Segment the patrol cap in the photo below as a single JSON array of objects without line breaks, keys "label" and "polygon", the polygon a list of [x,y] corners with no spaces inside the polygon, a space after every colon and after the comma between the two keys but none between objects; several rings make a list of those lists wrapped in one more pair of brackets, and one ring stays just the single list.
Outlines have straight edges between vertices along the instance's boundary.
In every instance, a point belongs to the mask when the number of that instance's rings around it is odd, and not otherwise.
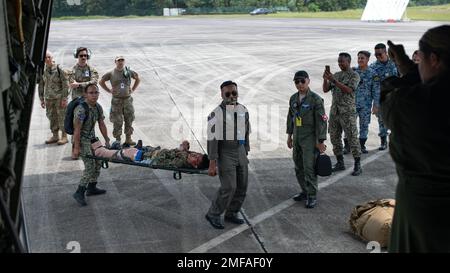
[{"label": "patrol cap", "polygon": [[120,59],[125,60],[124,56],[120,55],[115,57],[115,61],[122,60]]},{"label": "patrol cap", "polygon": [[307,72],[303,70],[299,70],[301,71],[297,71],[294,76],[294,77],[293,81],[294,80],[302,78],[309,78],[309,76]]}]

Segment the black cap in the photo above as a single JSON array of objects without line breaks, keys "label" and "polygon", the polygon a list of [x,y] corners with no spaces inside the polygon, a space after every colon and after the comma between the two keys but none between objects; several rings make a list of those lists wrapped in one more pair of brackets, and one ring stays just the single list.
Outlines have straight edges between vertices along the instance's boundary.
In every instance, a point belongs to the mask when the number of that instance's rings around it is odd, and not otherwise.
[{"label": "black cap", "polygon": [[235,85],[237,88],[237,83],[234,82],[230,80],[224,82],[220,85],[220,89],[221,89],[226,86],[233,85]]},{"label": "black cap", "polygon": [[309,76],[307,72],[303,70],[299,71],[296,72],[293,80],[299,79],[302,78],[309,78]]}]

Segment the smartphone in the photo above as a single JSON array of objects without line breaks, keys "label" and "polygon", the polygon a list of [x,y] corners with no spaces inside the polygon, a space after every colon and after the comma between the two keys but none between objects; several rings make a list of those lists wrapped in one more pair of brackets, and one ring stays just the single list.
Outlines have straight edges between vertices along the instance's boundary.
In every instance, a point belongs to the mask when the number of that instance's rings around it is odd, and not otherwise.
[{"label": "smartphone", "polygon": [[325,68],[326,71],[330,73],[331,73],[330,70],[330,66],[328,65],[326,65]]}]

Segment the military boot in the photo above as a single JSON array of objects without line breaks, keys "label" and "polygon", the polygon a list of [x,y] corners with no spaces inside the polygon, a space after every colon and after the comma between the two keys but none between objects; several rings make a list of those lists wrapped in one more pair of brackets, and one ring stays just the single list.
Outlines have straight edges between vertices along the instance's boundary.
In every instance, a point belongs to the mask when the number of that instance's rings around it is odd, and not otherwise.
[{"label": "military boot", "polygon": [[338,157],[337,155],[337,162],[332,169],[333,172],[345,170],[345,167],[343,155],[339,155]]},{"label": "military boot", "polygon": [[61,138],[57,143],[59,145],[64,145],[68,143],[67,134],[67,133],[63,131],[62,133],[62,137]]},{"label": "military boot", "polygon": [[342,153],[347,154],[351,153],[350,152],[350,148],[349,143],[347,138],[344,138],[344,152]]},{"label": "military boot", "polygon": [[379,148],[380,151],[388,149],[387,148],[387,138],[388,137],[384,136],[380,138],[381,140],[381,144]]},{"label": "military boot", "polygon": [[86,195],[87,196],[96,195],[105,194],[106,192],[106,190],[100,189],[96,187],[97,183],[98,182],[91,182],[93,183],[89,183],[87,188]]},{"label": "military boot", "polygon": [[355,157],[354,160],[355,160],[354,163],[354,169],[352,173],[352,176],[358,176],[362,174],[362,170],[360,162],[360,157]]},{"label": "military boot", "polygon": [[127,145],[132,146],[136,145],[136,141],[135,143],[131,138],[131,135],[126,135],[126,139],[125,144],[129,144]]},{"label": "military boot", "polygon": [[45,141],[45,144],[50,144],[57,143],[59,139],[58,131],[55,132],[54,131],[52,137]]},{"label": "military boot", "polygon": [[364,139],[360,138],[359,140],[360,140],[361,151],[363,154],[367,154],[368,152],[365,146],[365,144],[367,140],[368,139]]},{"label": "military boot", "polygon": [[85,198],[86,187],[84,186],[79,186],[77,190],[73,195],[73,198],[82,206],[86,206],[87,204]]}]

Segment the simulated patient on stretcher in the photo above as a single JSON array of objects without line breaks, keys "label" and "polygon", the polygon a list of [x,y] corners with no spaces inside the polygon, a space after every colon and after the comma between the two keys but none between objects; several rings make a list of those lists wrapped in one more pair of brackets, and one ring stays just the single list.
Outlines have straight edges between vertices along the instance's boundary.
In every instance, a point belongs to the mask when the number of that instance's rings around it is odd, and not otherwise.
[{"label": "simulated patient on stretcher", "polygon": [[91,146],[95,156],[110,159],[129,161],[140,163],[167,167],[184,168],[207,169],[209,166],[209,160],[207,154],[204,154],[190,151],[190,145],[188,141],[183,141],[178,148],[172,149],[161,149],[161,147],[144,146],[140,146],[117,149],[109,149],[103,145],[101,141],[97,140],[91,144]]}]

